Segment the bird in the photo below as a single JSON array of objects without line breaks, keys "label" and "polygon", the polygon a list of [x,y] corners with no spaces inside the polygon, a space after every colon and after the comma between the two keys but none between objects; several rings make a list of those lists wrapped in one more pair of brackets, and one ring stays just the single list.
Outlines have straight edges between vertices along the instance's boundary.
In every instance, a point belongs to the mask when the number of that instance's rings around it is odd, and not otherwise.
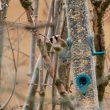
[{"label": "bird", "polygon": [[60,35],[57,35],[50,37],[49,41],[50,40],[51,47],[51,51],[57,54],[60,60],[61,59],[63,61],[67,61],[65,60],[70,59],[71,55],[70,56],[70,51],[68,51],[68,47],[67,42],[63,39],[62,39]]},{"label": "bird", "polygon": [[55,53],[58,55],[59,59],[63,60],[61,61],[67,61],[65,60],[70,59],[71,55],[69,50],[68,52],[68,46],[67,42],[63,39],[62,39],[60,35],[56,35],[54,36],[53,36],[48,39],[46,39],[46,44],[48,51],[48,52]]},{"label": "bird", "polygon": [[51,45],[52,43],[52,47],[57,54],[59,54],[63,52],[63,50],[64,50],[68,47],[66,41],[62,39],[60,35],[57,35],[50,37],[50,40],[49,38]]}]

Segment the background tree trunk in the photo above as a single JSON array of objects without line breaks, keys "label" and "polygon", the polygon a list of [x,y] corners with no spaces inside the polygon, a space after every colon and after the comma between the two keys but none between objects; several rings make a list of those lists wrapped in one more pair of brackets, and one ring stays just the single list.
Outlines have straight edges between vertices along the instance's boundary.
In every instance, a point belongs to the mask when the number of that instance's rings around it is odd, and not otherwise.
[{"label": "background tree trunk", "polygon": [[[110,0],[105,0],[103,3],[103,0],[97,1],[93,0],[95,1],[92,0],[91,3],[92,1],[93,9],[93,22],[94,38],[94,43],[96,52],[102,52],[100,51],[104,52],[106,51],[105,48],[104,34],[103,27],[103,20],[104,14],[106,10],[110,3]],[[98,97],[99,101],[100,109],[102,109],[102,104],[104,96],[105,88],[106,87],[108,82],[106,82],[102,83],[98,82],[99,80],[102,82],[103,82],[104,78],[104,67],[105,55],[97,55],[96,58],[96,72],[97,84],[100,84],[98,85],[97,85],[98,93]],[[103,79],[101,80],[99,79]]]},{"label": "background tree trunk", "polygon": [[[1,80],[1,67],[2,63],[1,65],[2,61],[3,47],[3,43],[4,31],[4,27],[2,22],[5,20],[6,16],[7,8],[8,3],[9,5],[9,0],[4,0],[3,3],[4,5],[2,10],[0,10],[0,82]],[[7,5],[6,6],[6,4],[7,4]]]},{"label": "background tree trunk", "polygon": [[[0,86],[1,84],[1,77],[2,63],[2,58],[3,50],[3,46],[4,32],[4,28],[3,23],[6,17],[7,10],[9,2],[9,0],[5,0],[1,2],[4,4],[2,10],[0,10]],[[3,107],[4,107],[4,106],[3,105]]]}]

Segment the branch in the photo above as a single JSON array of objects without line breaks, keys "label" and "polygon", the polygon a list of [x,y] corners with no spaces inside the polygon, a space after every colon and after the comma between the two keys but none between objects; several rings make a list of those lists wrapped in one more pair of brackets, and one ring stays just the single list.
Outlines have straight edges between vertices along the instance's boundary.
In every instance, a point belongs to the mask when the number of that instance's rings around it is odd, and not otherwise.
[{"label": "branch", "polygon": [[[51,60],[46,51],[44,44],[44,42],[42,41],[40,36],[34,35],[37,36],[37,45],[39,48],[44,62],[48,67],[48,71],[52,78],[54,78],[54,73],[55,75],[54,70],[54,65],[53,65]],[[71,101],[68,96],[63,84],[60,80],[61,79],[57,79],[56,82],[56,86],[60,94],[64,99],[67,98],[68,98],[67,102],[69,103],[67,104],[71,110],[74,110],[73,103],[72,105]]]},{"label": "branch", "polygon": [[[34,70],[35,62],[35,53],[36,41],[35,36],[34,38],[33,33],[31,39],[31,44],[30,49],[31,47],[30,52],[30,56],[29,67],[29,71],[28,75],[31,76],[32,76],[33,70]],[[34,16],[33,24],[31,24],[35,26],[38,24],[34,22],[37,22],[38,20],[37,21],[38,16],[38,12],[39,0],[34,0],[35,4],[34,2],[35,8],[34,6],[35,9],[33,11],[33,18]],[[36,30],[37,32],[37,27]],[[30,7],[32,7],[31,5]],[[31,2],[31,4],[32,4],[32,3]]]},{"label": "branch", "polygon": [[36,62],[35,66],[32,77],[30,83],[28,91],[25,102],[23,105],[23,106],[22,110],[32,110],[35,99],[36,89],[37,91],[38,85],[37,85],[39,81],[39,69],[38,69],[41,59],[41,54],[38,58],[37,63]]},{"label": "branch", "polygon": [[[5,21],[0,20],[0,24],[1,26],[5,25],[11,27],[15,27],[24,29],[29,30],[33,30],[37,28],[37,29],[40,28],[38,29],[43,28],[52,26],[54,25],[50,22],[51,23],[40,23],[36,25],[38,26],[34,26],[21,23],[17,23],[8,21],[5,20]],[[5,29],[4,28],[4,30],[5,30]]]},{"label": "branch", "polygon": [[[44,43],[44,42],[41,37],[37,35],[37,31],[35,30],[34,29],[33,33],[36,38],[37,42],[37,46],[38,46],[42,56],[44,62],[48,67],[48,71],[51,77],[54,78],[54,73],[55,75],[54,71],[54,67],[50,58],[47,53]],[[70,109],[70,110],[74,110],[74,108],[70,98],[69,97],[64,87],[63,83],[59,82],[61,83],[56,84],[57,89],[59,93],[64,99],[68,99],[67,102],[67,104]],[[30,6],[29,5],[28,10],[24,8],[26,10],[28,22],[31,24],[33,23],[32,20],[31,15],[33,12]],[[22,1],[24,0],[20,0]]]}]

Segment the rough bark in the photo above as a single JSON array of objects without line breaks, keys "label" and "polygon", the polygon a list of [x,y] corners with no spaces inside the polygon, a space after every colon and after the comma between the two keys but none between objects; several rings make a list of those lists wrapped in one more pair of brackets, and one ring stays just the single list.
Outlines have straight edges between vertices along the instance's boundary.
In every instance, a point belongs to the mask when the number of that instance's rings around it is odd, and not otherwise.
[{"label": "rough bark", "polygon": [[[93,24],[94,36],[95,34],[94,38],[95,50],[98,51],[105,51],[105,44],[104,37],[103,24],[102,24],[105,11],[109,5],[110,4],[110,0],[105,0],[105,2],[104,2],[101,0],[96,2],[94,1],[96,0],[92,1],[93,7],[93,16],[94,14],[93,20]],[[104,65],[105,55],[97,55],[96,58],[96,73],[97,83],[100,83],[98,82],[99,80],[102,82],[103,82],[104,78]],[[106,82],[103,83],[101,83],[97,86],[98,90],[98,94],[99,102],[102,102],[103,100],[105,90],[106,84],[107,86]],[[99,79],[103,79],[101,80]]]}]

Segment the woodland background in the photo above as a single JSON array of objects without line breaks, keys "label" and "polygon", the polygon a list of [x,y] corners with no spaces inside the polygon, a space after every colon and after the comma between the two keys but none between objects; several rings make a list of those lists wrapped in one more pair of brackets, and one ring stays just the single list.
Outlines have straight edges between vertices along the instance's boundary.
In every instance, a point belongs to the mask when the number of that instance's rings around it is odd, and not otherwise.
[{"label": "woodland background", "polygon": [[[20,108],[23,104],[27,93],[28,87],[30,81],[30,77],[27,75],[29,71],[29,57],[30,49],[31,33],[25,30],[26,29],[22,29],[15,27],[9,27],[7,33],[7,29],[6,31],[4,39],[3,58],[2,64],[1,75],[0,85],[2,89],[1,88],[0,95],[0,103],[2,103],[6,101],[10,94],[13,87],[14,79],[14,75],[15,75],[12,55],[11,50],[9,44],[9,42],[7,38],[7,34],[9,32],[10,37],[14,51],[16,62],[18,62],[17,65],[18,70],[17,77],[16,89],[15,93],[12,98],[8,105],[7,110],[21,110],[21,108]],[[6,17],[7,17],[6,20],[9,21],[14,22],[17,19],[17,20],[17,24],[18,23],[28,24],[27,18],[23,8],[22,7],[19,1],[20,0],[11,0],[9,4],[9,5]],[[38,22],[39,23],[45,23],[47,19],[47,15],[48,13],[51,0],[39,0]],[[105,40],[105,45],[109,53],[110,49],[110,6],[106,11],[106,13],[104,17],[103,28],[104,26]],[[110,86],[108,83],[104,96],[104,110],[109,110],[110,106]],[[51,102],[50,104],[51,96],[51,89],[53,89],[49,86],[46,88],[48,88],[46,92],[46,102],[49,104],[46,104],[45,109],[45,110],[49,109],[51,110]],[[107,74],[108,74],[108,69],[110,68],[109,63],[110,65],[110,57],[108,56],[105,61],[105,66],[104,73]],[[36,45],[35,57],[36,62],[39,54],[39,52],[37,46]],[[19,59],[17,59],[18,53],[17,54],[18,44],[19,46]],[[38,98],[39,96],[38,91],[36,94]],[[45,30],[41,29],[40,32],[42,32]],[[21,15],[22,15],[18,20],[17,18],[20,16]],[[47,2],[47,6],[46,4]]]}]

